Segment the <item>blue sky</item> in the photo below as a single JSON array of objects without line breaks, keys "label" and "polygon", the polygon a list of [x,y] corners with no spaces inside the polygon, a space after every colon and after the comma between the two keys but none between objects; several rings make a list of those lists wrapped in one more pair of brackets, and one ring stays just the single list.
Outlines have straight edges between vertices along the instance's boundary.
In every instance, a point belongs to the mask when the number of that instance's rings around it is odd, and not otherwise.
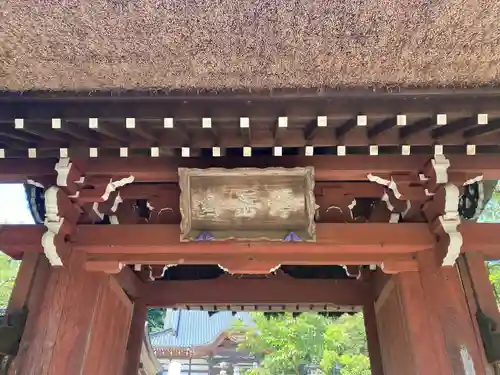
[{"label": "blue sky", "polygon": [[26,199],[23,185],[19,184],[0,184],[0,223],[23,224],[27,224],[34,223],[29,210]]}]

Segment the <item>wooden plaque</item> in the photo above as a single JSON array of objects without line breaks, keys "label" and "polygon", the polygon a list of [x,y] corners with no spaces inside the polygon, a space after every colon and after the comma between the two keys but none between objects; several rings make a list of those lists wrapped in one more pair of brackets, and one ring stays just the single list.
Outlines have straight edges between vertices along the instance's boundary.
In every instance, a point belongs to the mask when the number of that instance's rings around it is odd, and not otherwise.
[{"label": "wooden plaque", "polygon": [[314,219],[316,207],[314,193],[314,167],[304,168],[268,168],[264,169],[250,168],[228,169],[217,168],[203,169],[193,169],[179,168],[179,180],[181,192],[180,203],[182,217],[181,228],[181,241],[222,240],[315,241],[315,224]]}]

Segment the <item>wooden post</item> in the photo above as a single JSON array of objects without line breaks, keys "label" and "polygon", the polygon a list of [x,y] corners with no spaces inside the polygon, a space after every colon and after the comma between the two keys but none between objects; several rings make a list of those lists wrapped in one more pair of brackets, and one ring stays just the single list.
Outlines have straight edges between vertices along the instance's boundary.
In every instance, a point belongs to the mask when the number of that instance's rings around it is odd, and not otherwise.
[{"label": "wooden post", "polygon": [[476,374],[487,374],[487,366],[484,360],[484,350],[478,341],[475,327],[476,323],[475,318],[470,314],[464,289],[458,271],[458,267],[436,267],[432,252],[421,252],[418,256],[420,267],[421,282],[425,293],[429,315],[434,316],[438,323],[444,338],[446,356],[454,374],[467,375],[474,370]]},{"label": "wooden post", "polygon": [[375,305],[378,329],[381,343],[385,375],[404,374],[452,375],[489,374],[489,369],[484,359],[484,350],[478,340],[474,321],[469,310],[465,293],[456,267],[436,267],[434,254],[430,251],[419,253],[417,257],[419,264],[419,272],[406,272],[393,276],[381,292]]},{"label": "wooden post", "polygon": [[49,266],[47,261],[44,256],[36,253],[24,253],[22,260],[10,298],[7,310],[7,313],[11,313],[19,310],[23,308],[27,308],[33,311],[36,307],[36,301],[39,301],[44,289],[43,288],[48,277]]},{"label": "wooden post", "polygon": [[418,375],[422,374],[431,375],[452,375],[451,371],[446,371],[443,358],[444,350],[433,333],[434,328],[426,311],[426,303],[418,272],[405,272],[391,277],[381,291],[375,303],[375,311],[382,354],[383,366],[385,375]]},{"label": "wooden post", "polygon": [[364,318],[364,322],[367,340],[368,349],[372,375],[384,375],[381,356],[381,351],[380,344],[377,327],[374,305],[373,303],[369,303],[364,306],[363,310]]},{"label": "wooden post", "polygon": [[23,335],[19,352],[12,369],[12,374],[35,375],[64,375],[68,374],[93,375],[105,375],[119,372],[122,368],[131,314],[131,303],[112,277],[99,273],[87,273],[83,268],[86,254],[77,252],[70,252],[64,267],[49,269],[47,282],[42,284],[43,291],[37,314],[28,315],[27,329]]},{"label": "wooden post", "polygon": [[500,327],[500,312],[497,304],[493,287],[489,279],[489,275],[484,256],[480,253],[471,252],[461,256],[458,262],[460,272],[460,276],[463,281],[469,304],[472,310],[471,313],[476,314],[478,304],[482,311],[496,321]]},{"label": "wooden post", "polygon": [[125,362],[124,375],[137,375],[140,367],[140,363],[141,351],[145,333],[145,325],[147,317],[147,306],[140,300],[135,300],[133,314],[127,345],[127,354]]},{"label": "wooden post", "polygon": [[[496,300],[493,287],[489,279],[488,271],[485,262],[484,256],[480,253],[471,252],[461,256],[458,261],[459,274],[467,302],[467,306],[473,323],[477,342],[480,348],[484,347],[483,341],[476,318],[476,315],[479,309],[490,318],[496,322],[498,331],[500,324],[500,312]],[[488,370],[493,374],[493,370],[486,357],[486,353],[483,353],[483,362]]]}]

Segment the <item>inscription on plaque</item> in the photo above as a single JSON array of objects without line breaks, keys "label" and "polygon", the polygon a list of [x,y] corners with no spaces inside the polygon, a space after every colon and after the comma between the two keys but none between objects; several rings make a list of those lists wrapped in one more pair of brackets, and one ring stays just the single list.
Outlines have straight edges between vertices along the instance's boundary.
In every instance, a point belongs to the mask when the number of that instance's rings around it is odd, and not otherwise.
[{"label": "inscription on plaque", "polygon": [[194,240],[203,232],[210,232],[210,238],[215,240],[234,239],[245,239],[284,240],[288,233],[293,232],[301,239],[310,241],[314,240],[314,217],[315,207],[313,191],[314,179],[312,168],[301,168],[233,169],[229,170],[216,168],[204,170],[194,169],[180,169],[181,205],[183,215],[181,240]]}]

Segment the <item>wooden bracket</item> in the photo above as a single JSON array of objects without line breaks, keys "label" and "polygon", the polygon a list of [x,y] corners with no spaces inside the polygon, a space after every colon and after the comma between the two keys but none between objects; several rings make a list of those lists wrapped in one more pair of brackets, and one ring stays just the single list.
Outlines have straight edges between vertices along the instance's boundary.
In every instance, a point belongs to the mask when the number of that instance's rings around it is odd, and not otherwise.
[{"label": "wooden bracket", "polygon": [[272,273],[278,270],[281,266],[281,264],[271,261],[253,260],[249,259],[249,260],[240,261],[238,260],[226,261],[225,260],[223,264],[219,264],[219,267],[226,272],[233,275],[267,275]]}]

